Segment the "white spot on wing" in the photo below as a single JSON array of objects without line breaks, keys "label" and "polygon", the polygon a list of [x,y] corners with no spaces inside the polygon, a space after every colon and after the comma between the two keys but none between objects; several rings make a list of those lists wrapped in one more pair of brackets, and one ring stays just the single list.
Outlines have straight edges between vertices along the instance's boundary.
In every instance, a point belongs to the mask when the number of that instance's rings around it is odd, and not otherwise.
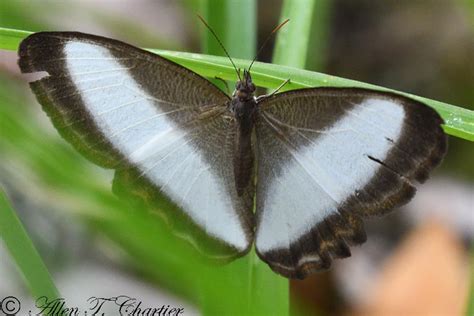
[{"label": "white spot on wing", "polygon": [[[297,150],[288,146],[293,158],[282,167],[281,172],[269,186],[256,239],[256,246],[262,253],[279,248],[286,248],[326,217],[337,212],[337,207],[359,189],[363,188],[372,178],[380,167],[379,164],[367,158],[367,154],[384,161],[392,145],[386,138],[397,140],[400,135],[404,117],[404,111],[402,106],[391,101],[373,98],[365,100],[362,104],[356,105],[322,134],[315,141]],[[347,129],[348,132],[333,132]]]},{"label": "white spot on wing", "polygon": [[70,42],[64,47],[67,69],[95,123],[121,153],[140,168],[142,174],[155,183],[201,227],[210,234],[242,250],[247,247],[247,240],[229,195],[224,189],[222,181],[214,172],[198,151],[186,137],[186,133],[177,127],[160,108],[160,101],[155,99],[139,86],[127,70],[106,48],[84,42]]}]

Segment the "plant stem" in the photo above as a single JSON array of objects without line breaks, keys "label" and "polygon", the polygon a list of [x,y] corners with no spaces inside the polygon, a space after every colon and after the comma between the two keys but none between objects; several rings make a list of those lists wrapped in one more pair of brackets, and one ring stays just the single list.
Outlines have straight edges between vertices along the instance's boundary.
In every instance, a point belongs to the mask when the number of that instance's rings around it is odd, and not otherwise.
[{"label": "plant stem", "polygon": [[310,37],[312,19],[315,0],[304,0],[298,1],[284,0],[280,19],[280,23],[286,19],[290,19],[290,22],[278,31],[272,63],[276,64],[294,67],[304,69],[306,63],[306,59]]}]

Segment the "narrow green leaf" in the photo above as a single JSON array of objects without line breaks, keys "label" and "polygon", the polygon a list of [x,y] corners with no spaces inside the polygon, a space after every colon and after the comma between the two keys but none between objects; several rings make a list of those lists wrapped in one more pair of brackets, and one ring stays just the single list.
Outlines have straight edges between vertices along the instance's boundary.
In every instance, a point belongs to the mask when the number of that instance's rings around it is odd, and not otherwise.
[{"label": "narrow green leaf", "polygon": [[0,187],[0,235],[21,273],[33,297],[36,299],[44,295],[50,299],[59,298],[59,294],[49,273],[46,267],[23,226],[7,199],[5,192]]},{"label": "narrow green leaf", "polygon": [[[204,17],[222,42],[224,46],[230,54],[232,58],[252,59],[254,57],[256,44],[256,0],[223,1],[225,0],[203,0],[202,11]],[[203,27],[202,30],[202,51],[207,54],[224,56],[224,52],[210,31]]]},{"label": "narrow green leaf", "polygon": [[[252,80],[259,86],[267,88],[276,88],[289,77],[292,81],[284,87],[281,91],[307,87],[356,87],[365,88],[383,91],[389,91],[404,95],[424,103],[432,107],[438,111],[445,121],[444,129],[447,134],[468,140],[474,141],[474,111],[466,109],[446,103],[387,88],[353,80],[333,76],[316,72],[298,69],[290,67],[256,62],[252,69]],[[160,55],[176,62],[204,76],[209,77],[219,76],[221,78],[227,80],[235,80],[235,73],[225,58],[214,56],[158,50],[150,50]],[[250,61],[236,59],[234,61],[238,67],[245,67]]]},{"label": "narrow green leaf", "polygon": [[323,71],[325,68],[328,55],[328,41],[330,29],[330,22],[333,0],[316,0],[313,12],[311,33],[309,43],[308,52],[309,58],[307,58],[305,70],[306,69],[310,70]]},{"label": "narrow green leaf", "polygon": [[[474,111],[469,110],[446,103],[383,87],[357,81],[309,71],[278,65],[262,63],[256,62],[253,67],[252,77],[255,83],[259,86],[267,88],[275,88],[288,78],[291,78],[291,83],[286,85],[283,90],[287,90],[305,87],[321,87],[325,86],[340,87],[357,87],[368,88],[383,91],[390,91],[411,97],[424,103],[432,107],[438,111],[445,121],[444,130],[448,134],[474,142]],[[216,76],[226,80],[235,80],[235,72],[229,64],[228,58],[198,54],[160,50],[155,49],[151,51],[176,62],[204,76],[212,78]],[[30,33],[22,31],[0,28],[0,49],[12,49],[13,41],[3,45],[8,39],[15,39],[17,46],[22,38]],[[250,61],[248,60],[235,59],[236,66],[243,68],[248,66]]]},{"label": "narrow green leaf", "polygon": [[280,20],[281,23],[286,19],[290,19],[290,22],[278,31],[273,58],[273,63],[283,65],[304,69],[306,62],[306,58],[308,50],[308,45],[310,38],[311,26],[313,14],[313,9],[315,4],[315,0],[304,0],[298,1],[288,0],[284,0]]},{"label": "narrow green leaf", "polygon": [[226,11],[224,24],[226,25],[225,47],[231,52],[231,56],[244,59],[251,59],[255,56],[257,39],[256,16],[256,0],[241,0],[237,1],[229,0],[224,2],[226,3]]},{"label": "narrow green leaf", "polygon": [[[231,58],[239,58],[252,59],[255,53],[256,39],[256,5],[255,0],[227,1],[222,0],[201,0],[201,9],[202,15],[228,52]],[[208,28],[202,25],[201,30],[201,51],[206,54],[221,56],[225,56],[225,52],[219,44],[217,40]],[[229,94],[233,86],[233,82],[227,82],[226,86],[219,76],[214,76],[209,79],[221,89]]]},{"label": "narrow green leaf", "polygon": [[30,32],[12,29],[0,28],[0,49],[9,50],[17,50],[18,46],[22,39],[23,39],[32,33]]}]

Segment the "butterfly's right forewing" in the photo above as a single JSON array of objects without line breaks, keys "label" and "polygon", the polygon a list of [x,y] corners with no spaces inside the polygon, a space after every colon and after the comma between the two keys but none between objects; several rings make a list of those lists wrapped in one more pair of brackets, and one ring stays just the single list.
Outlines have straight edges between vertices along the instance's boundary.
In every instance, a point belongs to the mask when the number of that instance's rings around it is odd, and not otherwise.
[{"label": "butterfly's right forewing", "polygon": [[131,195],[147,202],[149,206],[168,212],[170,219],[180,218],[174,224],[181,234],[191,235],[199,246],[205,245],[217,256],[233,256],[245,253],[249,249],[252,239],[252,215],[253,187],[249,187],[241,197],[237,196],[233,175],[232,160],[233,155],[234,123],[225,113],[228,97],[204,78],[180,66],[158,56],[118,41],[80,33],[35,33],[22,42],[19,53],[21,70],[26,73],[45,71],[49,75],[30,84],[38,99],[60,133],[84,155],[99,165],[117,170],[113,189],[121,195]]}]

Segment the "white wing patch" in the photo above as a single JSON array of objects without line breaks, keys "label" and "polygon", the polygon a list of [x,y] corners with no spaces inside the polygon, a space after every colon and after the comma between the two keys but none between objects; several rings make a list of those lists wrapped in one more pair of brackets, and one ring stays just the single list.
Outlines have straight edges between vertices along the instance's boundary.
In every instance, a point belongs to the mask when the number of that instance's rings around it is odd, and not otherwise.
[{"label": "white wing patch", "polygon": [[[159,104],[165,101],[154,98],[138,85],[125,67],[105,48],[85,42],[75,41],[64,46],[67,69],[81,96],[86,108],[101,131],[118,150],[141,170],[143,176],[152,181],[200,226],[209,234],[241,250],[247,249],[248,242],[228,193],[224,189],[222,181],[212,170],[210,166],[187,138],[185,132],[178,127],[167,117],[168,113],[160,111]],[[185,109],[177,106],[173,112]]]},{"label": "white wing patch", "polygon": [[[383,161],[394,144],[387,139],[397,140],[401,133],[405,115],[403,106],[381,98],[366,99],[362,104],[356,105],[312,142],[306,146],[297,150],[293,146],[283,144],[291,154],[292,159],[285,164],[269,186],[256,237],[256,247],[261,253],[280,248],[286,248],[329,215],[336,213],[339,205],[369,182],[381,166],[366,156],[371,156]],[[309,141],[301,132],[300,136]]]}]

